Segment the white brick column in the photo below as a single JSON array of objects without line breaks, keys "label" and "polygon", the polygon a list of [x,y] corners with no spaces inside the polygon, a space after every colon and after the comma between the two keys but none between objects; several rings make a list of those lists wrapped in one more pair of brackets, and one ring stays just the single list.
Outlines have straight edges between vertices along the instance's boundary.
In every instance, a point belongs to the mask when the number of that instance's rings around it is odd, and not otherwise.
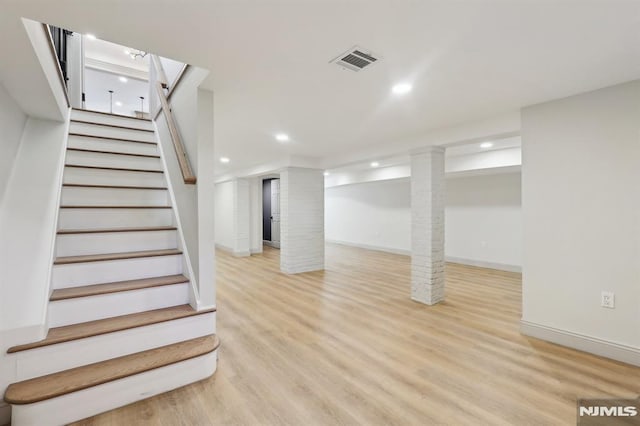
[{"label": "white brick column", "polygon": [[250,200],[249,181],[246,179],[233,179],[233,254],[236,256],[250,256]]},{"label": "white brick column", "polygon": [[281,272],[291,274],[325,269],[324,268],[324,178],[322,169],[285,168],[280,174],[281,244]]},{"label": "white brick column", "polygon": [[251,178],[249,182],[250,212],[250,254],[262,253],[263,249],[263,225],[262,184],[262,178]]},{"label": "white brick column", "polygon": [[411,156],[411,206],[412,216],[411,233],[411,298],[416,301],[427,304],[432,305],[444,300],[445,280],[444,268],[445,264],[444,243],[444,208],[445,200],[444,196],[445,186],[444,157],[445,148],[439,147],[428,147],[415,152]]}]

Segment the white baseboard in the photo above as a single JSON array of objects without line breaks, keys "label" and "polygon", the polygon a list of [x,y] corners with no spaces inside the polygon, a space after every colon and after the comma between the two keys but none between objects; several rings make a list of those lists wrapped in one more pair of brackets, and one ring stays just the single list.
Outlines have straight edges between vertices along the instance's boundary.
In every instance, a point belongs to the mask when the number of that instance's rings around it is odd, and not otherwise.
[{"label": "white baseboard", "polygon": [[0,425],[4,426],[5,425],[9,425],[11,421],[11,407],[3,401],[0,401]]},{"label": "white baseboard", "polygon": [[513,265],[491,262],[470,259],[458,258],[459,257],[446,256],[446,262],[455,263],[471,266],[505,271],[521,273],[522,271],[522,267],[518,265]]},{"label": "white baseboard", "polygon": [[411,254],[410,250],[398,249],[391,248],[387,247],[363,244],[339,240],[327,239],[324,241],[327,243],[337,244],[359,248],[370,250],[385,252],[394,254],[403,255],[409,256]]},{"label": "white baseboard", "polygon": [[280,242],[275,242],[268,240],[263,240],[263,244],[274,248],[280,249]]},{"label": "white baseboard", "polygon": [[[229,253],[236,257],[247,257],[254,253],[253,251],[236,251],[233,249],[224,245],[223,245],[216,243],[215,248]],[[258,251],[262,253],[262,250]]]},{"label": "white baseboard", "polygon": [[[446,256],[446,261],[448,262],[499,270],[513,272],[521,273],[522,269],[521,266],[504,264],[470,259],[458,258],[459,257]],[[339,240],[327,239],[326,242],[331,243],[355,247],[370,250],[380,251],[394,254],[410,256],[411,254],[410,250],[398,249],[380,246],[362,244]]]},{"label": "white baseboard", "polygon": [[217,243],[215,243],[215,248],[226,252],[233,253],[233,249],[227,246]]},{"label": "white baseboard", "polygon": [[558,329],[521,320],[521,333],[525,335],[554,343],[607,358],[633,365],[640,366],[640,348],[620,344],[611,342],[585,335],[564,330]]}]

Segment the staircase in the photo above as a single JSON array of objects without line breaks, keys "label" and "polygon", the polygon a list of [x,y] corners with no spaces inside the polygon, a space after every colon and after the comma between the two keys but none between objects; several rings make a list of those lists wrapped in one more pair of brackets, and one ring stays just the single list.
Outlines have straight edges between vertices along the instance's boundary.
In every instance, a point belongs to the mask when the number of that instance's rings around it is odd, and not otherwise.
[{"label": "staircase", "polygon": [[52,270],[52,290],[48,304],[48,334],[44,340],[11,347],[8,355],[16,358],[18,382],[9,386],[3,399],[12,406],[12,425],[59,425],[78,420],[206,378],[214,373],[219,342],[215,334],[215,308],[197,311],[192,308],[195,298],[187,275],[179,230],[173,212],[167,181],[151,121],[102,113],[74,110],[71,117],[56,240],[56,256]]}]

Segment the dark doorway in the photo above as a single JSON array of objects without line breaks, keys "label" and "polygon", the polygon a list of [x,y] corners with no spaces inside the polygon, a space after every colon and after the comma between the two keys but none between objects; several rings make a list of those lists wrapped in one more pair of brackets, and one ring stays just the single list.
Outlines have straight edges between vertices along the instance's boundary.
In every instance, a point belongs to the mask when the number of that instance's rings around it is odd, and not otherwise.
[{"label": "dark doorway", "polygon": [[263,240],[267,241],[271,241],[271,179],[264,179],[263,184]]}]

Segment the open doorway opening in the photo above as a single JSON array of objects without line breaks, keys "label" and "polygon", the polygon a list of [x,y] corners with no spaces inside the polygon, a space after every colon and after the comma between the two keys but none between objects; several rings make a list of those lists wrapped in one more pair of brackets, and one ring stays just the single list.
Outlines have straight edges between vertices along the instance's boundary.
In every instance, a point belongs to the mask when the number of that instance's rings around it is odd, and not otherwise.
[{"label": "open doorway opening", "polygon": [[262,180],[262,202],[263,244],[276,248],[280,248],[280,178],[268,178]]},{"label": "open doorway opening", "polygon": [[47,27],[67,90],[71,106],[75,109],[146,119],[155,119],[161,109],[160,92],[167,99],[188,68],[187,64],[153,54],[153,53],[103,40],[91,34],[83,34],[53,26],[47,25]]}]

